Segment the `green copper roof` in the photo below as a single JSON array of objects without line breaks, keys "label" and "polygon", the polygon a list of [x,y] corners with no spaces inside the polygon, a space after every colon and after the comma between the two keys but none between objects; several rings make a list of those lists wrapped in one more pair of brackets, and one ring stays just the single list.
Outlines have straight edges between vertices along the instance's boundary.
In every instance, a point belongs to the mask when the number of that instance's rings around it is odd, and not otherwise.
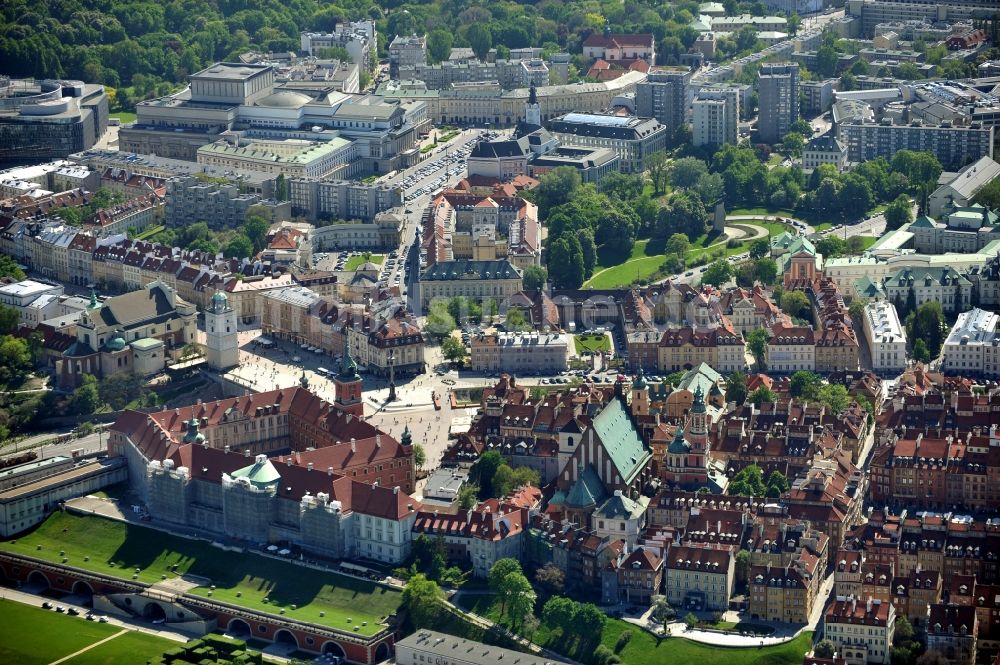
[{"label": "green copper roof", "polygon": [[648,499],[643,503],[631,499],[623,495],[615,494],[609,498],[597,509],[596,514],[601,517],[608,519],[638,519],[644,512],[648,503]]},{"label": "green copper roof", "polygon": [[343,381],[354,381],[359,379],[357,364],[353,359],[350,354],[349,348],[346,344],[342,360],[341,369],[338,375],[338,378]]},{"label": "green copper roof", "polygon": [[253,465],[234,471],[230,476],[234,478],[247,478],[253,486],[263,487],[277,483],[280,479],[280,475],[269,459],[260,455]]},{"label": "green copper roof", "polygon": [[691,410],[692,413],[705,413],[706,410],[704,398],[704,392],[700,386],[697,386],[694,392],[694,398]]},{"label": "green copper roof", "polygon": [[690,452],[691,446],[684,438],[684,429],[682,425],[678,425],[675,432],[675,436],[668,448],[668,452],[674,454],[685,454]]},{"label": "green copper roof", "polygon": [[633,383],[633,389],[638,390],[644,390],[647,386],[647,385],[644,379],[643,371],[640,367],[637,377]]},{"label": "green copper roof", "polygon": [[112,337],[104,344],[109,351],[120,351],[124,349],[127,344],[120,331],[115,331]]},{"label": "green copper roof", "polygon": [[605,495],[604,487],[592,466],[588,465],[582,469],[579,477],[570,489],[566,497],[566,504],[575,507],[582,507],[596,505]]},{"label": "green copper roof", "polygon": [[651,454],[645,447],[632,420],[619,399],[614,399],[593,419],[593,428],[623,480],[624,484],[630,484],[644,467]]},{"label": "green copper roof", "polygon": [[187,424],[188,428],[183,440],[186,443],[201,443],[205,441],[205,436],[199,432],[199,428],[198,419],[192,418]]},{"label": "green copper roof", "polygon": [[909,229],[918,228],[935,228],[936,226],[935,222],[927,216],[921,216],[909,225]]}]

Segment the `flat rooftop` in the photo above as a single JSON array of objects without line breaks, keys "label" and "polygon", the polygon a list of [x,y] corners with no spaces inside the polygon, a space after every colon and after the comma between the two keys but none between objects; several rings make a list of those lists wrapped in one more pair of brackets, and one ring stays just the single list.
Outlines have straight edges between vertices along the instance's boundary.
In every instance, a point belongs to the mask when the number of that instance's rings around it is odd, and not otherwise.
[{"label": "flat rooftop", "polygon": [[265,65],[234,63],[216,63],[192,75],[190,79],[221,80],[240,81],[247,80],[263,72],[271,69],[271,65]]},{"label": "flat rooftop", "polygon": [[24,280],[22,281],[0,287],[0,294],[18,297],[23,297],[47,292],[57,287],[53,285],[31,280]]}]

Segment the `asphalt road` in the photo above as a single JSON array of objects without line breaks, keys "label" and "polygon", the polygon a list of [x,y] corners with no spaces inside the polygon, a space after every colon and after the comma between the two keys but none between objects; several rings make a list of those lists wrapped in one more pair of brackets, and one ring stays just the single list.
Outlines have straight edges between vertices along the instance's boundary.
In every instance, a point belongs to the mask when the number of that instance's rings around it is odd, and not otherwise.
[{"label": "asphalt road", "polygon": [[27,450],[32,450],[38,454],[40,459],[61,456],[71,456],[74,450],[82,450],[84,454],[94,453],[106,447],[108,434],[96,431],[92,434],[81,438],[70,438],[67,442],[43,445],[38,445],[43,442],[64,435],[72,435],[72,429],[54,432],[49,432],[33,435],[16,443],[5,446],[0,454],[0,458],[6,458],[23,452]]}]

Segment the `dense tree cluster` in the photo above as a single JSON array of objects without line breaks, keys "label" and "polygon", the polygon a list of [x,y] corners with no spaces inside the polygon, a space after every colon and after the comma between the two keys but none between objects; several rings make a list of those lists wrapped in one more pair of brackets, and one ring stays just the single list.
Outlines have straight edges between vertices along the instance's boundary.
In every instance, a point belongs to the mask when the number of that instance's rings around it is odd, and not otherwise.
[{"label": "dense tree cluster", "polygon": [[752,464],[743,469],[733,477],[728,486],[728,494],[735,496],[751,496],[755,497],[764,496],[775,498],[779,496],[790,488],[790,484],[787,478],[778,471],[774,471],[770,474],[765,482],[763,471],[758,465]]},{"label": "dense tree cluster", "polygon": [[[501,53],[511,48],[538,46],[550,53],[561,51],[580,54],[582,41],[596,31],[653,33],[664,63],[689,50],[698,34],[688,26],[697,12],[698,2],[690,0],[655,7],[608,1],[527,4],[511,2],[482,3],[463,0],[424,3],[365,0],[346,0],[333,4],[309,0],[263,0],[251,4],[229,0],[170,0],[160,3],[137,0],[120,0],[96,3],[78,0],[50,3],[15,0],[0,7],[0,59],[9,75],[77,78],[118,88],[117,105],[127,109],[138,99],[169,92],[188,75],[217,60],[233,60],[250,49],[272,52],[298,50],[300,30],[329,30],[347,20],[374,19],[380,35],[380,51],[397,34],[427,33],[431,60],[442,61],[453,46],[471,47],[481,59],[495,45]],[[740,43],[738,38],[721,40],[723,52],[750,51],[757,43]],[[576,69],[585,66],[581,54],[574,63]]]}]

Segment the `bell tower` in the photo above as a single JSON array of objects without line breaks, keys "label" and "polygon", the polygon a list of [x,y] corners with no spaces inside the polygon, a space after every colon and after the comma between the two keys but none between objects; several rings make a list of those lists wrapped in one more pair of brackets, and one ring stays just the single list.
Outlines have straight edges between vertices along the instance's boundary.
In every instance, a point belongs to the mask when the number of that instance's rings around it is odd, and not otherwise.
[{"label": "bell tower", "polygon": [[236,312],[229,303],[227,295],[221,291],[216,291],[205,311],[206,346],[206,359],[209,366],[218,370],[223,370],[239,365],[239,350]]},{"label": "bell tower", "polygon": [[644,416],[649,415],[650,404],[648,387],[644,379],[643,372],[641,368],[632,385],[631,408],[632,414],[636,416]]},{"label": "bell tower", "polygon": [[691,451],[689,457],[689,465],[698,469],[702,470],[707,469],[708,442],[709,416],[707,412],[702,387],[698,386],[695,391],[688,421],[687,439],[691,446]]},{"label": "bell tower", "polygon": [[343,412],[352,414],[358,417],[363,417],[362,387],[362,380],[358,372],[357,365],[350,354],[349,348],[345,345],[340,372],[334,377],[335,391],[335,408]]}]

